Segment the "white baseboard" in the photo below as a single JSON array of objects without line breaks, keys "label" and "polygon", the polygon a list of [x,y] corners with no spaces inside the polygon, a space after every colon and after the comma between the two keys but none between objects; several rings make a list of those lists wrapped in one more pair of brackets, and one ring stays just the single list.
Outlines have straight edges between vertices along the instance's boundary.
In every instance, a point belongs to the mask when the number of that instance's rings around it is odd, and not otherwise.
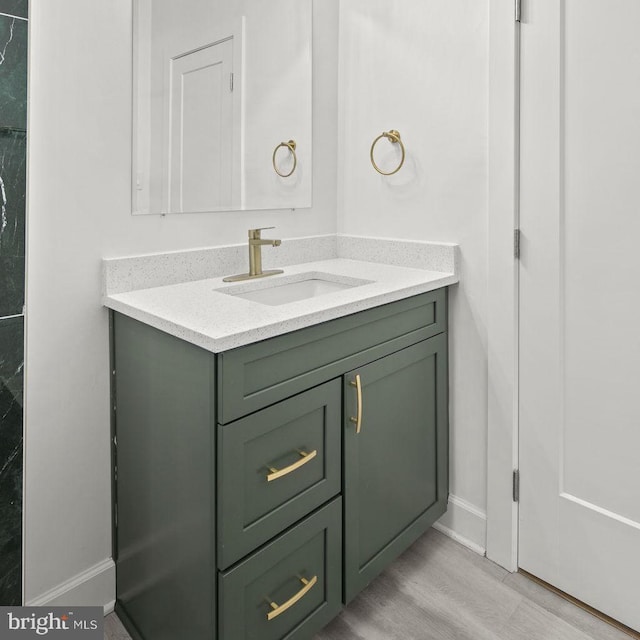
[{"label": "white baseboard", "polygon": [[453,495],[449,495],[448,510],[433,526],[437,530],[477,553],[481,555],[486,555],[486,540],[487,518],[486,513],[464,500]]},{"label": "white baseboard", "polygon": [[26,602],[26,606],[102,606],[106,615],[114,610],[115,600],[115,564],[110,557],[42,594],[38,597]]}]

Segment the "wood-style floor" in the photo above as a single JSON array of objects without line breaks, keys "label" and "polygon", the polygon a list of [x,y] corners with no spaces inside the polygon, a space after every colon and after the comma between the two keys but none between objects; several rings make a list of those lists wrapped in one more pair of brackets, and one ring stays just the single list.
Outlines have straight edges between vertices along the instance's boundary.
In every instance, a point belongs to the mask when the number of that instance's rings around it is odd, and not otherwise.
[{"label": "wood-style floor", "polygon": [[[602,621],[519,574],[511,574],[434,530],[430,530],[353,601],[315,640],[629,640],[630,636]],[[105,620],[105,640],[131,640],[115,615],[111,614]]]}]

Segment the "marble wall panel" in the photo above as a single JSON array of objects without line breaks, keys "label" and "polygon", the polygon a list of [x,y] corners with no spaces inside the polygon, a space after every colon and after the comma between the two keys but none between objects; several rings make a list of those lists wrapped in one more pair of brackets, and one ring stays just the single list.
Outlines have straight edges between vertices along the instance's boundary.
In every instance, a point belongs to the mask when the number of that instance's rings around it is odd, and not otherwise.
[{"label": "marble wall panel", "polygon": [[23,370],[24,318],[0,319],[0,605],[20,605],[22,597],[22,502],[23,468]]}]

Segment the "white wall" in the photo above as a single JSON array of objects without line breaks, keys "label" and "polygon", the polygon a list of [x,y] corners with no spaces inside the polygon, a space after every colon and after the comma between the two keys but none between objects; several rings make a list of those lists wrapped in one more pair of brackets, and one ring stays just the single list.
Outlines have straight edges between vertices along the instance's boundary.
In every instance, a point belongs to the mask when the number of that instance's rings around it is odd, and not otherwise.
[{"label": "white wall", "polygon": [[[340,4],[340,72],[339,231],[348,234],[460,243],[462,259],[461,285],[452,288],[450,300],[451,480],[452,500],[443,524],[481,551],[485,546],[486,516],[487,380],[486,327],[487,301],[488,57],[489,1],[469,0],[351,0]],[[400,131],[407,150],[406,164],[397,175],[385,178],[376,173],[369,161],[369,149],[374,138],[391,128]],[[385,139],[376,147],[376,160],[386,170],[392,169],[398,153]]]},{"label": "white wall", "polygon": [[90,584],[75,589],[73,603],[108,603],[114,596],[113,571],[108,559],[111,555],[109,414],[108,317],[100,302],[101,258],[242,242],[249,227],[276,225],[275,237],[293,237],[336,232],[336,138],[326,133],[336,130],[337,10],[333,2],[314,2],[314,206],[307,210],[162,216],[130,216],[131,144],[131,0],[55,0],[32,0],[30,4],[30,77],[27,296],[25,537],[25,601],[42,600],[66,601],[62,591],[87,578]]}]

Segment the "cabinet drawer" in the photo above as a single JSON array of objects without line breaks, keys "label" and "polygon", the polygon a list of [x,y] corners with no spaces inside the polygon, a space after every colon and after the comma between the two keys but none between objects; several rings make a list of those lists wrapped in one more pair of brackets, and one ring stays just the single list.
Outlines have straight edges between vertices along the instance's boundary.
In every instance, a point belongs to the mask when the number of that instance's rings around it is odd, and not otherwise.
[{"label": "cabinet drawer", "polygon": [[279,533],[340,492],[341,484],[341,380],[334,380],[230,424],[218,426],[218,566],[224,569]]},{"label": "cabinet drawer", "polygon": [[385,305],[223,353],[218,359],[218,395],[221,422],[226,423],[342,374],[349,370],[442,332],[446,330],[446,290],[441,289]]},{"label": "cabinet drawer", "polygon": [[342,555],[341,499],[338,498],[226,573],[219,575],[219,590],[220,638],[227,640],[293,640],[311,637],[337,614],[341,609]]}]

